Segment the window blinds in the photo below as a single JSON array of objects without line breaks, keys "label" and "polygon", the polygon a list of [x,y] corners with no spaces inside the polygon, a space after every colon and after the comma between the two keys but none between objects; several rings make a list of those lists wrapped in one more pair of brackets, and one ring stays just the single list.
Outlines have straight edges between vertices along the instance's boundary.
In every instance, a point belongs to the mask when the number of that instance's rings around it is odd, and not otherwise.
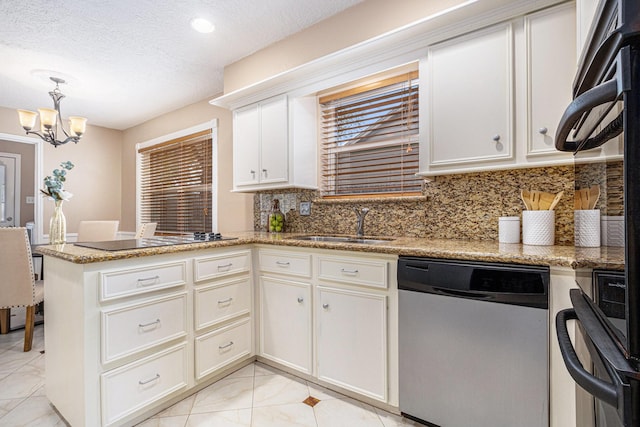
[{"label": "window blinds", "polygon": [[419,171],[418,122],[418,103],[419,89],[418,72],[413,72],[362,87],[320,98],[322,129],[322,175],[324,196],[402,195],[417,194],[421,191],[422,179],[414,175]]},{"label": "window blinds", "polygon": [[158,222],[157,234],[165,234],[201,231],[212,232],[212,141],[211,130],[207,130],[144,148],[138,150],[141,157],[141,185],[140,208],[141,222]]}]

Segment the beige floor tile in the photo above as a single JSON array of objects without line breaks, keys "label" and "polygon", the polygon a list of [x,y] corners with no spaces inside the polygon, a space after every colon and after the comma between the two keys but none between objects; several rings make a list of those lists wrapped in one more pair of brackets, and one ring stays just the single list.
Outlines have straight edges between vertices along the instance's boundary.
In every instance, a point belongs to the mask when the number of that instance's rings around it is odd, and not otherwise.
[{"label": "beige floor tile", "polygon": [[194,394],[184,399],[161,412],[152,418],[163,417],[168,417],[182,415],[190,415],[195,399],[196,395]]},{"label": "beige floor tile", "polygon": [[252,407],[253,389],[253,378],[237,378],[235,379],[223,379],[200,391],[196,395],[192,411],[193,414],[209,412],[234,410],[241,409],[247,409]]},{"label": "beige floor tile", "polygon": [[248,377],[253,377],[255,373],[255,364],[250,364],[228,375],[225,379],[230,379]]},{"label": "beige floor tile", "polygon": [[58,414],[54,410],[46,397],[34,397],[26,399],[16,407],[0,419],[0,425],[28,427],[44,427],[64,425],[64,423]]},{"label": "beige floor tile", "polygon": [[255,376],[253,403],[253,408],[258,407],[287,404],[295,403],[299,403],[306,399],[309,395],[309,390],[306,381],[300,379],[290,375],[284,374],[280,375]]},{"label": "beige floor tile", "polygon": [[376,412],[380,418],[384,426],[385,427],[422,427],[423,425],[398,415],[387,412],[378,408],[374,408]]},{"label": "beige floor tile", "polygon": [[42,372],[36,368],[28,366],[24,366],[0,381],[0,399],[12,399],[28,397],[39,389],[44,385],[44,378]]},{"label": "beige floor tile", "polygon": [[313,407],[317,423],[317,427],[383,427],[382,422],[373,408],[373,407],[351,399],[334,399],[322,401]]},{"label": "beige floor tile", "polygon": [[186,423],[187,423],[188,415],[181,415],[177,416],[174,416],[158,418],[152,418],[148,419],[141,423],[136,425],[136,427],[185,427]]},{"label": "beige floor tile", "polygon": [[303,403],[294,403],[292,404],[270,406],[254,408],[252,418],[252,427],[317,427],[314,413],[311,407]]},{"label": "beige floor tile", "polygon": [[189,416],[186,427],[251,427],[252,409],[242,409],[240,410],[215,412],[203,414],[193,414]]}]

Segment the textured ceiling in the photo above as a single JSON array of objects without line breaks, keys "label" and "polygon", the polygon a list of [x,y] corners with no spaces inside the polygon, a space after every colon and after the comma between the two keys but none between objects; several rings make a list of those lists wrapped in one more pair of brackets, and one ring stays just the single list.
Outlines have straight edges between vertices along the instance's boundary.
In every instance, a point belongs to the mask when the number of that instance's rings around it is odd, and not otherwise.
[{"label": "textured ceiling", "polygon": [[[162,114],[221,93],[223,86],[223,67],[362,1],[358,0],[37,0],[22,2],[15,0],[0,0],[0,107],[34,109],[53,105],[47,92],[55,87],[48,79],[49,72],[38,73],[34,70],[51,70],[70,82],[60,88],[67,97],[62,103],[63,116],[80,115],[87,117],[90,124],[116,129],[125,129]],[[191,29],[189,22],[193,17],[205,17],[215,24],[216,30],[210,34],[200,34]]]}]

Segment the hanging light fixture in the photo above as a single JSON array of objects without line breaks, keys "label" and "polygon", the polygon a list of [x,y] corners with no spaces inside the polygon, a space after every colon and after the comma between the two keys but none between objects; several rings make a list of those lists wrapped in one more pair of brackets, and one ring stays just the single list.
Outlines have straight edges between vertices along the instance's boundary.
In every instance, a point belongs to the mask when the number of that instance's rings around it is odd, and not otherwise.
[{"label": "hanging light fixture", "polygon": [[[87,119],[83,117],[69,116],[69,132],[67,132],[62,124],[62,118],[60,110],[60,100],[66,96],[59,90],[59,84],[64,84],[66,80],[56,77],[50,77],[50,80],[57,84],[55,89],[48,94],[53,98],[54,105],[54,109],[48,108],[38,108],[38,113],[27,110],[17,110],[19,115],[20,124],[25,130],[27,135],[34,134],[55,147],[71,142],[77,143],[85,132]],[[40,132],[36,131],[32,131],[35,125],[39,113],[40,119]],[[56,139],[61,136],[58,127],[58,123],[64,137],[64,139]]]}]

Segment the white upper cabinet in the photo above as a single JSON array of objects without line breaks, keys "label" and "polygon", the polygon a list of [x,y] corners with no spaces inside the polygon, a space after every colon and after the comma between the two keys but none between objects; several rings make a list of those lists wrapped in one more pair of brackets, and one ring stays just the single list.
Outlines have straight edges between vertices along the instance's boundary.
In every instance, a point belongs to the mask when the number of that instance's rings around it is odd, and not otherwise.
[{"label": "white upper cabinet", "polygon": [[233,163],[234,191],[255,191],[273,188],[298,187],[307,188],[316,188],[316,152],[315,97],[289,99],[284,95],[271,98],[233,111]]},{"label": "white upper cabinet", "polygon": [[431,171],[464,165],[513,158],[513,91],[512,26],[508,23],[495,26],[433,46],[428,49],[426,79],[428,86],[424,92],[427,98],[427,120],[426,127],[428,134],[427,168]]},{"label": "white upper cabinet", "polygon": [[572,84],[576,69],[576,25],[575,4],[569,3],[529,15],[524,18],[524,25],[526,45],[527,97],[527,156],[559,154],[555,147],[556,127],[566,108],[572,100]]},{"label": "white upper cabinet", "polygon": [[256,186],[262,184],[269,184],[287,181],[288,133],[287,97],[277,97],[234,111],[234,187]]}]

